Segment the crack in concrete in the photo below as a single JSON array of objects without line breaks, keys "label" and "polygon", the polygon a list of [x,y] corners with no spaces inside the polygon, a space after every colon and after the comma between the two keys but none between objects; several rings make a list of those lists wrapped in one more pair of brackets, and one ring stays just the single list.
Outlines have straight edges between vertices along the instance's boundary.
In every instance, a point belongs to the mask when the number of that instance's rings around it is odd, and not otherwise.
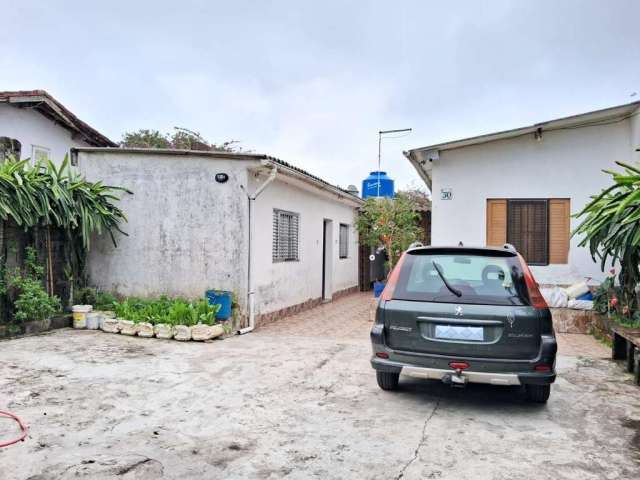
[{"label": "crack in concrete", "polygon": [[433,409],[430,414],[424,422],[422,430],[422,434],[417,446],[414,451],[413,457],[407,462],[401,470],[399,474],[395,478],[395,480],[399,480],[404,477],[405,472],[409,468],[411,464],[417,460],[420,449],[424,446],[427,429],[428,424],[435,414],[439,406],[442,397],[439,396]]}]

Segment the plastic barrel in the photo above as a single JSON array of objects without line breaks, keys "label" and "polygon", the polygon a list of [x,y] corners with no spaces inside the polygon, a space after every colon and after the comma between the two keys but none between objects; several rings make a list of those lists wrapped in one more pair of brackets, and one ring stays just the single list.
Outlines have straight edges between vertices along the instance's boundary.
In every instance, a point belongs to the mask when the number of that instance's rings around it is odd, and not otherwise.
[{"label": "plastic barrel", "polygon": [[231,317],[231,309],[232,299],[231,292],[226,291],[214,290],[208,290],[205,295],[210,305],[220,305],[220,308],[216,315],[216,319],[221,320],[225,320]]},{"label": "plastic barrel", "polygon": [[374,297],[376,298],[380,297],[381,294],[385,287],[385,283],[381,282],[374,282],[373,286],[374,292]]}]

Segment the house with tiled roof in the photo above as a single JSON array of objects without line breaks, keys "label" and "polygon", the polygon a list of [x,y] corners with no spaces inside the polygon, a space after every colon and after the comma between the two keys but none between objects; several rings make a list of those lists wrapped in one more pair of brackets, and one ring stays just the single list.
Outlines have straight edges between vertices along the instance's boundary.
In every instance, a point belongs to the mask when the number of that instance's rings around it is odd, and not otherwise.
[{"label": "house with tiled roof", "polygon": [[0,159],[10,154],[21,159],[29,158],[33,160],[50,159],[59,164],[73,147],[114,147],[118,145],[80,119],[61,103],[44,90],[30,90],[28,91],[0,91]]},{"label": "house with tiled roof", "polygon": [[129,220],[124,229],[128,235],[117,239],[117,248],[109,241],[96,240],[89,255],[88,270],[90,284],[121,295],[148,297],[162,295],[200,297],[210,288],[234,292],[243,315],[236,325],[242,332],[291,312],[295,312],[358,289],[359,248],[355,222],[357,211],[363,202],[358,196],[291,164],[268,155],[240,152],[161,149],[83,147],[72,150],[72,162],[87,179],[128,188],[134,195],[126,195],[119,204]]}]

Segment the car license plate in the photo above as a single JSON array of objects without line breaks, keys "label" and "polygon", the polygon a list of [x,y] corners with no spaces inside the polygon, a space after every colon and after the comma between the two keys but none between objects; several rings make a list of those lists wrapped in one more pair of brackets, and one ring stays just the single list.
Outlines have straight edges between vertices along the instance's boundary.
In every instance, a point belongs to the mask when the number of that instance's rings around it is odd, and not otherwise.
[{"label": "car license plate", "polygon": [[484,341],[483,327],[458,326],[450,325],[436,325],[435,330],[435,338],[441,339],[471,341]]}]

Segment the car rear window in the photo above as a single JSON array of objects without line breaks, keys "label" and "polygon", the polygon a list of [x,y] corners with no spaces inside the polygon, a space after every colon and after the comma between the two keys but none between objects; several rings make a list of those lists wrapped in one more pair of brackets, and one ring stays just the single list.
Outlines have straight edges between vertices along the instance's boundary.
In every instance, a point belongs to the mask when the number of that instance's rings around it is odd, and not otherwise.
[{"label": "car rear window", "polygon": [[[518,258],[514,255],[498,255],[471,253],[430,253],[426,251],[406,252],[393,297],[395,299],[449,303],[487,304],[494,305],[528,305],[528,294]],[[447,286],[444,280],[460,294],[459,296],[452,292]],[[438,271],[439,269],[444,281]]]}]

